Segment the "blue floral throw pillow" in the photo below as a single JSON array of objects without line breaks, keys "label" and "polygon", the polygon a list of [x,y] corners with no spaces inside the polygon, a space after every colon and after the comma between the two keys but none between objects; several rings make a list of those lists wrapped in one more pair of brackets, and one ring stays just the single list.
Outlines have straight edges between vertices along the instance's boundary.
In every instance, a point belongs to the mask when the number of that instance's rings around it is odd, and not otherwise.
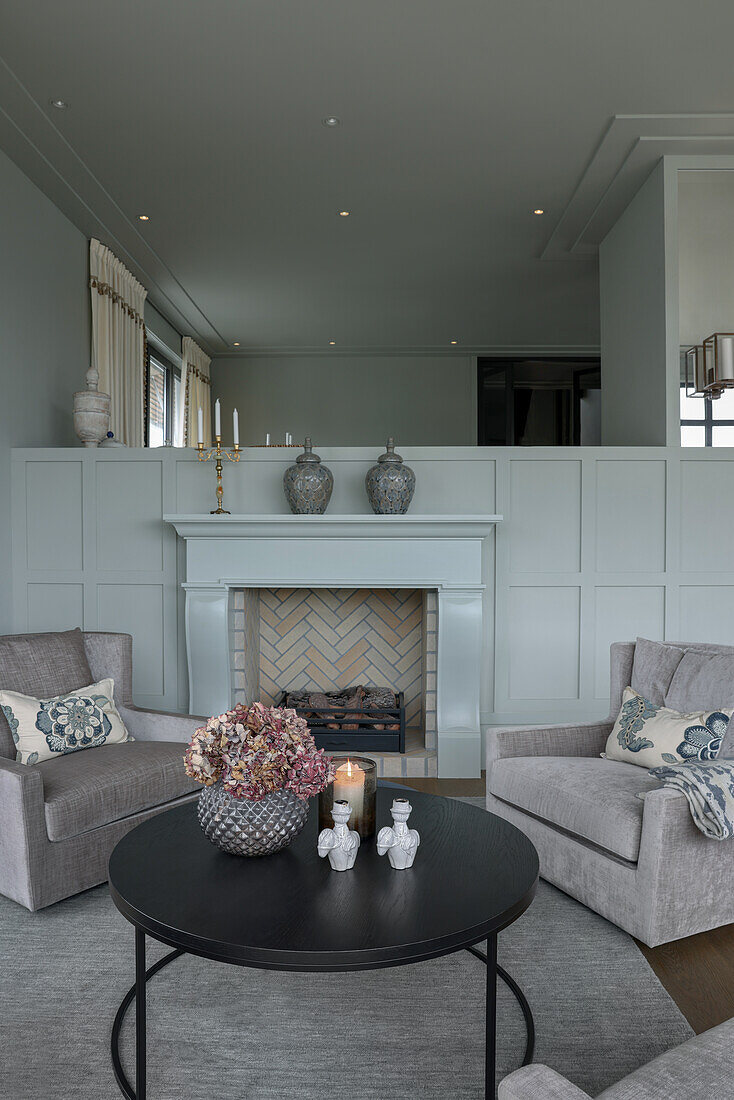
[{"label": "blue floral throw pillow", "polygon": [[609,759],[622,761],[648,768],[688,761],[709,761],[716,758],[733,711],[725,709],[684,714],[651,702],[627,686],[623,694],[621,710],[607,741],[605,756]]},{"label": "blue floral throw pillow", "polygon": [[29,765],[57,756],[103,745],[131,740],[113,701],[114,682],[111,678],[52,699],[40,700],[15,692],[0,690],[0,706],[9,724],[15,745],[17,762]]}]

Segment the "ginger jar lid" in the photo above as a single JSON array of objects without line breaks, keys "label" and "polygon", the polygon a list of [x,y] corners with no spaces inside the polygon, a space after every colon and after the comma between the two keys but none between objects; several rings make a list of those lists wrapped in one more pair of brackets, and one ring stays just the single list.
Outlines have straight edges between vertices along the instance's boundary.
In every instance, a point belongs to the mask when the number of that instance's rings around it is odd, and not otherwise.
[{"label": "ginger jar lid", "polygon": [[389,437],[386,444],[386,451],[378,457],[377,461],[381,464],[403,464],[403,458],[395,452],[395,445],[393,437]]},{"label": "ginger jar lid", "polygon": [[304,443],[304,451],[296,457],[296,462],[299,464],[319,464],[321,460],[317,454],[313,453],[311,437],[306,437]]}]

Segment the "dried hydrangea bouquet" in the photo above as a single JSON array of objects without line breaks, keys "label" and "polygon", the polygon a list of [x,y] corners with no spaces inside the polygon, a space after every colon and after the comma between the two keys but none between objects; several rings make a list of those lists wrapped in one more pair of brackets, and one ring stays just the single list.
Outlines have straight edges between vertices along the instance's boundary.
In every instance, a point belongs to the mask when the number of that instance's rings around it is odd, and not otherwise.
[{"label": "dried hydrangea bouquet", "polygon": [[249,708],[238,704],[233,710],[211,718],[194,733],[184,759],[187,774],[204,785],[198,808],[199,821],[208,839],[226,852],[249,856],[272,854],[287,846],[304,827],[308,814],[308,799],[324,790],[334,780],[334,769],[330,758],[317,748],[306,722],[290,709],[270,708],[254,702]]}]

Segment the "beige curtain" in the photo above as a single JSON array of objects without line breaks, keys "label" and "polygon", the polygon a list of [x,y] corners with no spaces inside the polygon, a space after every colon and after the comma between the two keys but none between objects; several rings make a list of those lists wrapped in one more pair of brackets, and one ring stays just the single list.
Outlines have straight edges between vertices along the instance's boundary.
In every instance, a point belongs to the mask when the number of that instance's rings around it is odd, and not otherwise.
[{"label": "beige curtain", "polygon": [[93,238],[90,242],[90,282],[92,313],[92,364],[99,373],[98,389],[111,395],[111,428],[117,440],[131,447],[142,447],[144,443],[144,379],[145,333],[143,313],[147,291],[107,247]]},{"label": "beige curtain", "polygon": [[190,336],[182,339],[182,381],[184,389],[181,405],[181,414],[183,421],[183,429],[180,435],[183,439],[183,446],[195,447],[198,440],[197,420],[199,407],[202,409],[203,423],[203,441],[206,446],[211,446],[212,441],[211,428],[211,402],[210,359]]}]

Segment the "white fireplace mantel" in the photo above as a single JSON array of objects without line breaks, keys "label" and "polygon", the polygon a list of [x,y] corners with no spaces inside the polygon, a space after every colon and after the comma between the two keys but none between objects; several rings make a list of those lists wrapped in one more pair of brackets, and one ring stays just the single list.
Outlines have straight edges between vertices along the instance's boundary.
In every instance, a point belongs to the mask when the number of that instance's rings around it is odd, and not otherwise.
[{"label": "white fireplace mantel", "polygon": [[479,776],[481,767],[479,710],[483,604],[482,543],[502,517],[497,515],[421,515],[389,516],[336,514],[328,516],[260,515],[164,515],[186,544],[186,633],[191,713],[205,714],[220,712],[230,706],[229,590],[254,587],[415,588],[438,590],[437,726],[439,776],[446,777]]}]

